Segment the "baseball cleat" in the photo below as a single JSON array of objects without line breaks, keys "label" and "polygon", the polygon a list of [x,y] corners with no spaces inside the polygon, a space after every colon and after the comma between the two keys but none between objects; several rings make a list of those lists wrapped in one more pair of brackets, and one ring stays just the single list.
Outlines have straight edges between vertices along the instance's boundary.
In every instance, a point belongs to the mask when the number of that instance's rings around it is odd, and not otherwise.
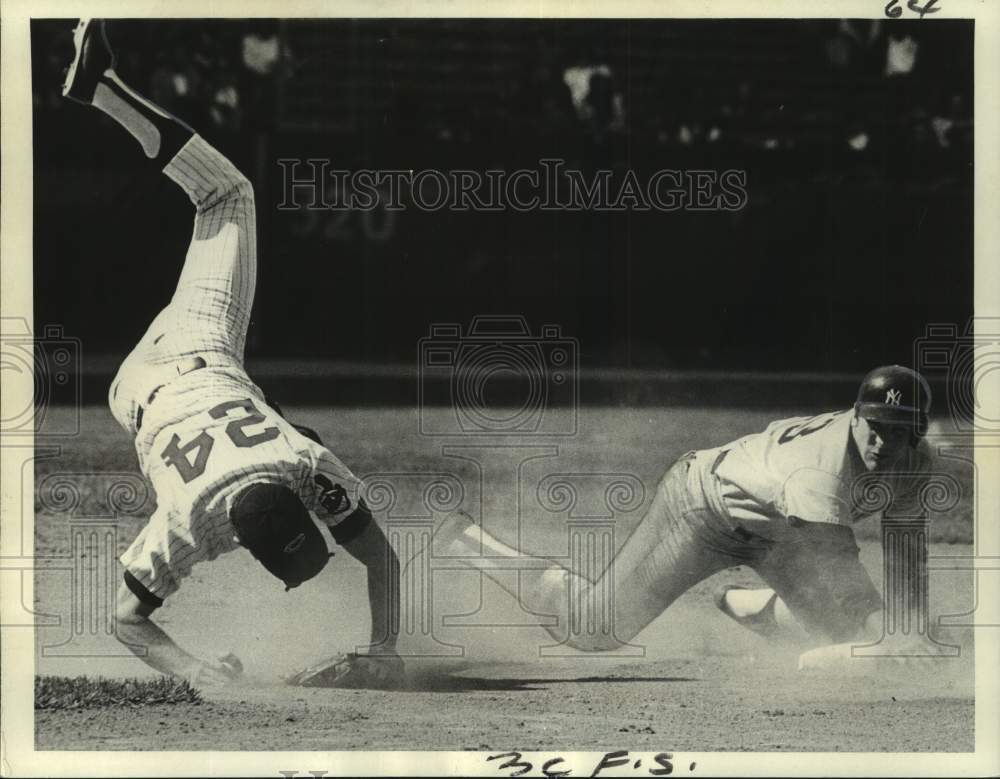
[{"label": "baseball cleat", "polygon": [[774,614],[774,608],[777,598],[777,594],[773,595],[759,612],[746,615],[739,615],[732,610],[727,601],[727,595],[732,590],[744,590],[749,588],[730,584],[721,586],[715,593],[714,598],[716,607],[724,614],[742,626],[764,637],[769,637],[775,634],[779,627]]},{"label": "baseball cleat", "polygon": [[84,104],[92,103],[98,81],[107,70],[115,68],[116,58],[108,42],[104,21],[99,19],[80,18],[74,31],[73,41],[75,50],[74,56],[68,68],[62,90],[63,96]]}]

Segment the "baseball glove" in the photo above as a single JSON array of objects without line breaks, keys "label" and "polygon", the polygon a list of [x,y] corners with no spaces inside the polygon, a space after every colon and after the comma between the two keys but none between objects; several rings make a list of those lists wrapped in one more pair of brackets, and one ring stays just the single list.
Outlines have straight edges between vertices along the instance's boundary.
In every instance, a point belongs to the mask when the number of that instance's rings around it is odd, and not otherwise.
[{"label": "baseball glove", "polygon": [[345,689],[392,689],[401,686],[404,678],[404,663],[397,655],[362,655],[355,653],[345,653],[334,656],[301,671],[288,678],[288,684],[297,686],[338,688]]}]

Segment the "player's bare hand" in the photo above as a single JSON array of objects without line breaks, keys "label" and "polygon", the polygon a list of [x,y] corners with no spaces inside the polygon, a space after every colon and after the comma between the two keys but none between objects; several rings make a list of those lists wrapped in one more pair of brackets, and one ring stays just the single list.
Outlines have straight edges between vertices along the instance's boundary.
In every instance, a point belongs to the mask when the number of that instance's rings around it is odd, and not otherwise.
[{"label": "player's bare hand", "polygon": [[854,651],[855,646],[862,648],[863,644],[846,643],[824,646],[805,652],[799,657],[798,667],[800,671],[836,670],[869,670],[877,663],[883,668],[901,666],[910,669],[932,671],[940,668],[943,662],[956,656],[952,647],[919,642],[914,642],[912,646],[901,645],[887,646],[885,655],[859,654]]}]

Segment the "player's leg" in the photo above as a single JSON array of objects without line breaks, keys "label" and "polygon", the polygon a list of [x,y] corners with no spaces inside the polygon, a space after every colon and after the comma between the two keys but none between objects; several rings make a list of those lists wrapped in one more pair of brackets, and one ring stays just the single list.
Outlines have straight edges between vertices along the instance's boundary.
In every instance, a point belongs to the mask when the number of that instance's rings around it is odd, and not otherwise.
[{"label": "player's leg", "polygon": [[[508,576],[495,576],[494,571],[511,569],[504,559],[524,556],[491,536],[466,518],[454,517],[439,534],[444,554],[460,555],[463,563],[484,572],[534,612],[559,616],[558,624],[548,629],[554,638],[586,651],[603,651],[617,648],[634,637],[691,586],[720,570],[748,562],[746,541],[732,535],[731,528],[690,492],[687,483],[688,462],[682,460],[669,469],[659,484],[648,511],[605,570],[592,582],[552,560],[542,569],[522,570],[515,585]],[[612,612],[611,630],[594,632],[566,631],[584,615],[598,615]]]},{"label": "player's leg", "polygon": [[[849,527],[827,523],[774,521],[766,531],[773,534],[774,546],[752,565],[777,596],[774,608],[783,627],[790,633],[795,630],[803,631],[812,643],[839,643],[863,638],[882,608],[882,598],[860,560],[853,532]],[[745,605],[752,608],[754,598],[767,597],[767,591],[751,592]]]},{"label": "player's leg", "polygon": [[194,135],[192,129],[123,84],[115,72],[116,56],[111,48],[103,21],[96,19],[80,19],[74,32],[74,57],[68,68],[62,92],[64,96],[82,104],[94,106],[112,118],[138,141],[147,157],[163,165]]},{"label": "player's leg", "polygon": [[115,417],[131,433],[137,430],[139,409],[154,389],[184,369],[185,361],[198,360],[201,364],[241,365],[256,281],[256,230],[252,186],[233,164],[188,127],[128,87],[114,71],[114,58],[100,20],[81,21],[75,34],[76,55],[68,73],[63,94],[79,102],[93,106],[115,120],[139,142],[145,155],[161,166],[164,173],[184,190],[196,208],[193,234],[175,294],[167,308],[158,315],[120,369],[112,385],[110,400]]}]

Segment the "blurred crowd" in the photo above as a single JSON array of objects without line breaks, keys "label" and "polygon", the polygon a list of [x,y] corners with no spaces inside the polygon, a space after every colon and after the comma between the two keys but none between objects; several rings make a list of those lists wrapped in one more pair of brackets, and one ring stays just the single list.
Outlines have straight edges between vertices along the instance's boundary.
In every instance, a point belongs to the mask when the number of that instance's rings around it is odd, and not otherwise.
[{"label": "blurred crowd", "polygon": [[[285,196],[277,158],[335,158],[335,167],[444,170],[537,169],[543,157],[561,158],[569,171],[635,173],[641,182],[660,169],[747,172],[748,207],[732,211],[632,212],[484,212],[456,218],[452,211],[259,211],[264,302],[254,330],[257,353],[288,356],[295,350],[322,357],[302,332],[364,332],[365,338],[324,339],[323,347],[339,359],[409,359],[431,316],[459,322],[484,311],[519,311],[534,321],[559,321],[589,346],[591,364],[791,366],[830,370],[817,343],[864,363],[886,344],[868,337],[870,311],[886,312],[894,344],[910,349],[913,321],[963,321],[972,306],[973,25],[967,20],[712,20],[311,19],[307,20],[124,20],[111,25],[122,78],[198,129],[251,176],[260,202],[275,204]],[[189,230],[162,230],[158,241],[147,240],[162,220],[188,220],[187,203],[157,177],[141,175],[132,144],[60,95],[64,69],[72,54],[71,21],[37,20],[32,28],[35,162],[36,314],[115,352],[147,323],[149,298],[172,286]],[[85,318],[66,320],[80,295],[115,306],[125,324],[113,334]],[[105,275],[63,260],[83,245],[103,246]],[[301,304],[326,290],[378,290],[379,306],[367,294],[341,296],[336,307]],[[134,277],[144,293],[115,298],[106,277]],[[144,273],[134,274],[136,247],[141,247]],[[309,257],[308,274],[285,271]],[[940,284],[941,258],[947,258],[949,284]],[[104,230],[113,218],[117,240],[108,244]],[[683,289],[664,305],[664,290]],[[702,281],[709,262],[713,282]]]},{"label": "blurred crowd", "polygon": [[[390,138],[489,147],[501,139],[541,140],[546,153],[579,146],[695,149],[714,147],[761,152],[795,151],[877,159],[902,148],[904,157],[972,152],[971,44],[961,26],[874,20],[678,23],[576,22],[425,20],[290,21],[264,20],[133,21],[115,22],[111,36],[120,40],[121,73],[158,103],[209,133],[285,130],[352,130]],[[35,27],[35,105],[43,113],[63,110],[58,88],[71,50],[70,26],[46,22]]]},{"label": "blurred crowd", "polygon": [[[132,83],[155,102],[196,126],[222,132],[239,132],[249,128],[267,129],[275,125],[275,97],[279,79],[288,71],[289,57],[279,32],[279,23],[274,20],[243,20],[236,22],[199,19],[197,23],[164,21],[154,24],[125,20],[114,22],[109,31],[119,58],[118,70]],[[36,109],[57,112],[65,107],[59,93],[65,69],[72,54],[72,26],[48,24],[36,30],[33,43],[42,50],[35,55],[36,65],[34,99]]]}]

